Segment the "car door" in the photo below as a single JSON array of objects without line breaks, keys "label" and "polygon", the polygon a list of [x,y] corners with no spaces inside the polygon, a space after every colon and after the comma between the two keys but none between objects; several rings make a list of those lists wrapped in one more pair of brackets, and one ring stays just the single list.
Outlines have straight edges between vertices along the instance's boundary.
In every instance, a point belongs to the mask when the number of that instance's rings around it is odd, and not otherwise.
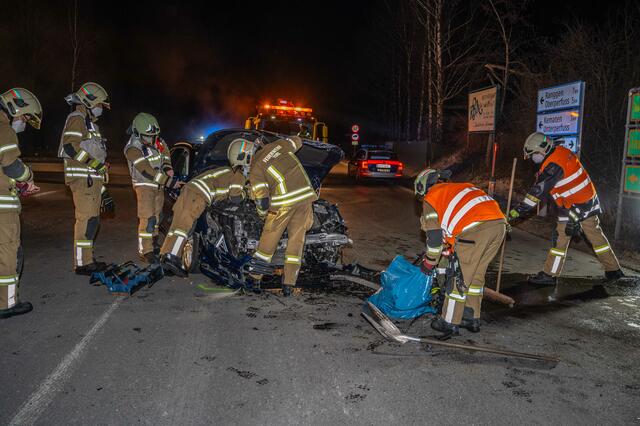
[{"label": "car door", "polygon": [[[180,180],[187,181],[191,172],[193,159],[193,146],[185,142],[179,142],[172,146],[170,150],[171,161],[174,172],[174,176],[178,177]],[[165,189],[164,203],[159,228],[161,233],[165,235],[168,231],[173,217],[173,206],[179,195],[179,190],[173,189]]]}]

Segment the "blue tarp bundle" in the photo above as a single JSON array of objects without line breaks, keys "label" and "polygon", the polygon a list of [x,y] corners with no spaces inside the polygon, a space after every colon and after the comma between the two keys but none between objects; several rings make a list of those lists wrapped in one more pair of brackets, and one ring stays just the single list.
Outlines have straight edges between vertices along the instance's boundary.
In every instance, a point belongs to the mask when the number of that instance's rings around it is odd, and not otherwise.
[{"label": "blue tarp bundle", "polygon": [[423,274],[420,268],[408,262],[403,256],[396,256],[389,266],[381,275],[381,282],[382,286],[374,295],[370,296],[368,300],[381,310],[387,316],[397,319],[411,319],[436,310],[429,305],[432,299],[431,292],[433,277]]}]

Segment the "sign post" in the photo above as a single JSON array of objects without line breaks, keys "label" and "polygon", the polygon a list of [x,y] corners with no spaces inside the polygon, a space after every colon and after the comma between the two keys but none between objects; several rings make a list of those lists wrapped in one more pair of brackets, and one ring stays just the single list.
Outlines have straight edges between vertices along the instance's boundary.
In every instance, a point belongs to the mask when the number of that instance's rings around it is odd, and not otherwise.
[{"label": "sign post", "polygon": [[577,81],[547,88],[539,89],[537,99],[537,108],[536,131],[551,137],[562,139],[563,145],[579,156],[580,155],[582,126],[583,122],[585,83],[581,81]]},{"label": "sign post", "polygon": [[360,128],[358,124],[353,124],[351,127],[352,135],[351,133],[351,138],[353,149],[353,156],[355,157],[356,150],[359,143],[360,138],[359,133]]},{"label": "sign post", "polygon": [[488,192],[492,197],[495,189],[495,168],[498,146],[495,140],[496,114],[498,86],[493,86],[470,92],[468,96],[468,133],[488,133],[488,150],[490,145],[492,148],[491,173]]},{"label": "sign post", "polygon": [[629,90],[628,97],[627,122],[625,128],[625,135],[623,155],[622,159],[620,184],[616,216],[614,239],[618,240],[621,232],[622,224],[623,202],[625,198],[632,199],[640,199],[640,87]]}]

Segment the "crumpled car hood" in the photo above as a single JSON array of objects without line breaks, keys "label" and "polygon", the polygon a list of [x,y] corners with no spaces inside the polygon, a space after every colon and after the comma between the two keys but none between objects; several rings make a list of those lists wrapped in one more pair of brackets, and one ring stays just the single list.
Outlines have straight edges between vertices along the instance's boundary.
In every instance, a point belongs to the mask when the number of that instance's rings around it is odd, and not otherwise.
[{"label": "crumpled car hood", "polygon": [[[240,129],[225,129],[211,134],[199,150],[192,174],[197,174],[208,168],[228,165],[227,154],[227,149],[233,138],[241,136],[254,141],[258,136],[267,144],[285,136],[263,131]],[[335,145],[303,139],[303,147],[296,154],[307,173],[315,189],[319,188],[322,182],[332,168],[345,157],[341,148]]]}]

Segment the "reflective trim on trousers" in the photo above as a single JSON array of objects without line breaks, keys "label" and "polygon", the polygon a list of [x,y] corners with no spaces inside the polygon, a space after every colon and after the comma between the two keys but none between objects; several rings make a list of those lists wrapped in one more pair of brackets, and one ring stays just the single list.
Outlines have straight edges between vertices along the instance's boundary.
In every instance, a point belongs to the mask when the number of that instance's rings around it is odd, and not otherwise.
[{"label": "reflective trim on trousers", "polygon": [[301,259],[299,256],[285,255],[285,264],[292,264],[301,265]]},{"label": "reflective trim on trousers", "polygon": [[17,284],[19,281],[19,277],[16,273],[15,275],[1,276],[0,277],[0,286],[6,286],[14,284]]},{"label": "reflective trim on trousers", "polygon": [[475,286],[471,285],[467,291],[467,295],[469,295],[478,296],[483,294],[483,287]]},{"label": "reflective trim on trousers", "polygon": [[93,241],[91,240],[77,240],[75,241],[74,241],[76,256],[76,266],[83,266],[83,250],[87,249],[91,249],[93,246]]},{"label": "reflective trim on trousers", "polygon": [[263,253],[258,250],[254,253],[254,257],[256,257],[267,262],[271,262],[272,256],[273,255],[268,255]]},{"label": "reflective trim on trousers", "polygon": [[599,246],[594,248],[594,252],[597,254],[600,254],[611,250],[611,248],[609,244],[604,244],[606,245]]}]

